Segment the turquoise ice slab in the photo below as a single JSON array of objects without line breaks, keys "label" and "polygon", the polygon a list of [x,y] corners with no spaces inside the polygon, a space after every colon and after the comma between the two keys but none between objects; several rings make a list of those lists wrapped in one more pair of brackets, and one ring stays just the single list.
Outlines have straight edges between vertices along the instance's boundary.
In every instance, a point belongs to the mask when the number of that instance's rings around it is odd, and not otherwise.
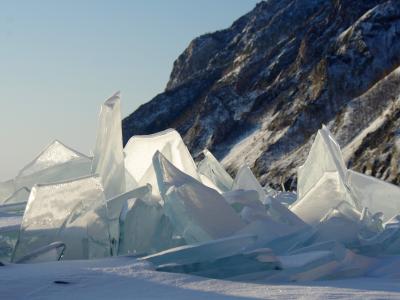
[{"label": "turquoise ice slab", "polygon": [[117,93],[105,101],[101,108],[95,148],[92,167],[92,173],[100,175],[107,200],[126,191],[125,172],[121,122],[121,111],[119,93]]},{"label": "turquoise ice slab", "polygon": [[198,172],[203,175],[210,179],[216,187],[223,192],[226,192],[231,190],[233,186],[233,181],[232,177],[228,174],[224,168],[212,154],[209,150],[203,150],[204,159],[198,163]]},{"label": "turquoise ice slab", "polygon": [[99,178],[95,176],[91,176],[53,184],[37,185],[33,188],[22,220],[20,234],[13,255],[13,261],[16,261],[40,248],[57,241],[63,242],[66,246],[63,259],[85,259],[106,257],[110,255],[111,249],[105,199],[103,189]]},{"label": "turquoise ice slab", "polygon": [[158,271],[181,273],[183,273],[212,278],[221,279],[235,278],[244,274],[250,274],[258,272],[264,272],[269,271],[273,272],[282,269],[280,262],[270,249],[259,249],[253,251],[237,254],[230,256],[204,262],[197,262],[189,264],[179,265],[176,264],[164,265],[157,268]]},{"label": "turquoise ice slab", "polygon": [[44,262],[59,261],[62,257],[64,253],[65,249],[65,244],[61,242],[54,242],[50,244],[39,248],[23,257],[17,261],[15,262],[18,263],[39,263]]},{"label": "turquoise ice slab", "polygon": [[171,249],[142,258],[152,263],[156,266],[171,264],[187,264],[211,261],[221,258],[227,257],[241,253],[251,248],[257,237],[253,235],[240,235],[211,241],[178,247]]}]

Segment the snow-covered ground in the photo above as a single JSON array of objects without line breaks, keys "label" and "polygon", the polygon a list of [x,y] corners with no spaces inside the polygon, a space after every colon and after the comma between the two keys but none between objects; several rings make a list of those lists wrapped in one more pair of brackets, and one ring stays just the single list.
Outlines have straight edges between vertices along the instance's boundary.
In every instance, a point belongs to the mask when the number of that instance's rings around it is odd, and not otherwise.
[{"label": "snow-covered ground", "polygon": [[[157,272],[151,269],[150,265],[130,257],[119,257],[107,259],[86,261],[64,261],[48,263],[34,264],[7,265],[0,268],[0,299],[7,299],[161,299],[296,299],[400,299],[400,286],[398,278],[357,278],[344,280],[318,281],[296,284],[245,283],[211,279],[187,275]],[[385,262],[393,269],[399,269],[400,258]]]}]

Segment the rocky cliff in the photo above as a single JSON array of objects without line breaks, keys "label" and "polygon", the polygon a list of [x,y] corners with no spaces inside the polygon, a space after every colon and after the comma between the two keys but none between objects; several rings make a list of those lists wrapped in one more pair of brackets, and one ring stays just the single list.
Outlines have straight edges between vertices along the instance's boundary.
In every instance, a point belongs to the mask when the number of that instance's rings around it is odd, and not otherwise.
[{"label": "rocky cliff", "polygon": [[284,183],[287,189],[296,186],[296,168],[304,161],[315,134],[322,124],[326,124],[338,138],[350,167],[396,184],[400,184],[400,67],[400,0],[270,0],[261,2],[250,12],[234,22],[230,28],[201,36],[193,40],[175,62],[165,91],[140,107],[123,121],[124,143],[134,134],[148,134],[171,127],[178,129],[194,156],[205,148],[211,150],[232,173],[243,163],[247,163],[263,183],[275,186]]}]

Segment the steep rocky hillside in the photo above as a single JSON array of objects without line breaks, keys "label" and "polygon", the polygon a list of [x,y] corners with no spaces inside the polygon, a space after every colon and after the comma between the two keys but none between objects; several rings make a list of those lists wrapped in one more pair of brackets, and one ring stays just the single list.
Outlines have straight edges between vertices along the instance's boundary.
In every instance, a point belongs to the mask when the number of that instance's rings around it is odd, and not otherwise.
[{"label": "steep rocky hillside", "polygon": [[400,121],[400,56],[400,0],[270,0],[260,2],[252,11],[235,21],[230,28],[201,36],[193,40],[175,62],[170,79],[164,92],[140,107],[123,121],[124,141],[134,134],[148,134],[170,127],[176,128],[182,135],[194,155],[206,148],[210,149],[233,172],[243,163],[247,163],[263,183],[273,185],[285,184],[287,188],[295,186],[296,167],[302,164],[317,130],[325,123],[336,134],[351,167],[399,185]]}]

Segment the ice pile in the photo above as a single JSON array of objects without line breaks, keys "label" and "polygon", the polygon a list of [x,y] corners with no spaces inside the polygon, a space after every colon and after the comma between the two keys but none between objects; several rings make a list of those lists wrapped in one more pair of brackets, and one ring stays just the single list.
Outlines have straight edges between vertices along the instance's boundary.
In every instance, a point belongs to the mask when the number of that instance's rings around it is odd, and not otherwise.
[{"label": "ice pile", "polygon": [[132,137],[123,149],[122,142],[120,98],[118,93],[107,100],[101,107],[94,157],[88,157],[56,141],[49,146],[13,179],[0,184],[0,260],[4,262],[27,263],[73,259],[87,259],[130,254],[150,262],[160,271],[187,273],[214,278],[226,278],[234,280],[293,281],[351,277],[365,274],[373,269],[380,256],[400,254],[400,188],[346,168],[339,146],[325,125],[317,134],[306,162],[298,170],[298,193],[276,191],[268,187],[262,187],[248,166],[242,166],[233,179],[211,153],[205,150],[200,161],[196,164],[178,132],[171,129],[151,135]]}]

